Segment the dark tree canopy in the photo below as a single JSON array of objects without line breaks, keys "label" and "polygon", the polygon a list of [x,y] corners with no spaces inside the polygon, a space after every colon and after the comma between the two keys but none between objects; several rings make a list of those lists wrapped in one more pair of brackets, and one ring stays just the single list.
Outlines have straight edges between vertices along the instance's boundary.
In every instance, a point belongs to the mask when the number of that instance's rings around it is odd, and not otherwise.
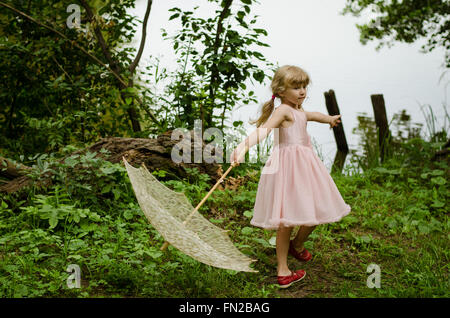
[{"label": "dark tree canopy", "polygon": [[368,41],[379,40],[378,49],[386,45],[389,47],[396,41],[408,43],[412,43],[424,38],[427,42],[421,48],[426,52],[430,52],[439,47],[443,47],[446,51],[445,56],[445,66],[450,68],[450,1],[446,0],[392,0],[388,1],[384,0],[348,0],[342,13],[358,16],[364,11],[370,10],[376,14],[376,17],[366,24],[356,25],[360,31],[360,41],[365,45]]}]

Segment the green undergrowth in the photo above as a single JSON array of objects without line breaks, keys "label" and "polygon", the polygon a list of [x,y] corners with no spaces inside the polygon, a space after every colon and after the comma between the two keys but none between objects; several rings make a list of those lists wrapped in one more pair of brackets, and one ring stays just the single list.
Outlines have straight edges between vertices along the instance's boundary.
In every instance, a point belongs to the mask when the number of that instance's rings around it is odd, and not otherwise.
[{"label": "green undergrowth", "polygon": [[[101,159],[90,153],[80,156],[72,156],[57,165],[57,157],[40,156],[30,176],[36,180],[49,171],[53,172],[52,183],[45,188],[30,187],[20,193],[4,195],[0,201],[0,297],[449,297],[449,272],[448,161],[430,161],[431,156],[443,144],[426,142],[420,139],[413,139],[404,144],[402,157],[388,160],[383,164],[360,173],[331,174],[344,199],[352,208],[352,212],[339,222],[317,226],[305,245],[314,256],[311,262],[303,265],[290,258],[291,269],[302,268],[307,271],[306,279],[286,290],[277,289],[276,281],[275,231],[263,230],[250,225],[259,177],[260,167],[242,164],[233,171],[234,176],[246,176],[245,182],[238,187],[215,191],[200,210],[207,219],[226,230],[237,247],[251,258],[259,260],[253,266],[259,273],[245,273],[215,268],[199,263],[171,246],[163,252],[159,249],[164,240],[146,219],[138,204],[124,167]],[[168,187],[185,193],[193,205],[197,204],[211,188],[209,177],[189,169],[189,179],[163,181]],[[66,270],[71,263],[81,268],[81,288],[69,288],[67,283],[70,273]],[[380,269],[380,288],[369,288],[366,283],[369,276],[367,269],[370,264],[377,264]],[[165,171],[154,171],[157,177],[165,176]]]}]

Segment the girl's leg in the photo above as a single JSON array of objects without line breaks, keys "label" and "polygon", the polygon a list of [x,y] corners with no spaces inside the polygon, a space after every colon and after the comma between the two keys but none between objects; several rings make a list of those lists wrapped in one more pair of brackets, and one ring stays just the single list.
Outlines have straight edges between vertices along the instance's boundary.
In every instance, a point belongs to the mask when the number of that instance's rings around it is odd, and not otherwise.
[{"label": "girl's leg", "polygon": [[287,276],[291,274],[291,272],[288,267],[287,263],[287,259],[290,239],[290,235],[293,228],[291,227],[283,227],[280,225],[277,232],[276,242],[277,264],[277,272],[278,276]]},{"label": "girl's leg", "polygon": [[308,237],[315,228],[317,226],[301,226],[296,236],[293,240],[293,245],[296,250],[300,252],[303,251],[304,247],[304,243],[307,239]]}]

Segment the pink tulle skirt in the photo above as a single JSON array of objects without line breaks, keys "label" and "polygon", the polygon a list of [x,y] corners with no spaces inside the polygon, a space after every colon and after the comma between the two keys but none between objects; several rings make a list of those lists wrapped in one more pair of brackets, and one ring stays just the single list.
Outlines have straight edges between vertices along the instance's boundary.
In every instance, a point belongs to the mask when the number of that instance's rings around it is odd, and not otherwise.
[{"label": "pink tulle skirt", "polygon": [[278,229],[279,226],[292,227],[301,225],[310,226],[338,221],[351,212],[351,207],[345,203],[341,195],[327,169],[311,147],[298,144],[281,144],[275,146],[262,171],[255,201],[253,217],[250,223],[255,226],[267,229]]}]

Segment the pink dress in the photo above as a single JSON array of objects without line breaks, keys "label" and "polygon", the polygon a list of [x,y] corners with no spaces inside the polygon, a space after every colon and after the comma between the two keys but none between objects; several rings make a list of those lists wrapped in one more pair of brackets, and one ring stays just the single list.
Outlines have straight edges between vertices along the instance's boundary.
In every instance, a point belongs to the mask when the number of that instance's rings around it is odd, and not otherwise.
[{"label": "pink dress", "polygon": [[[286,128],[275,129],[273,152],[269,157],[262,171],[255,200],[253,217],[250,223],[255,226],[267,229],[277,229],[281,225],[288,227],[302,225],[309,226],[339,221],[351,211],[351,207],[345,203],[326,167],[313,150],[310,138],[306,128],[307,124],[306,112],[295,109],[289,106],[280,106],[291,108],[295,121],[292,125]],[[277,131],[279,140],[277,144]]]}]

